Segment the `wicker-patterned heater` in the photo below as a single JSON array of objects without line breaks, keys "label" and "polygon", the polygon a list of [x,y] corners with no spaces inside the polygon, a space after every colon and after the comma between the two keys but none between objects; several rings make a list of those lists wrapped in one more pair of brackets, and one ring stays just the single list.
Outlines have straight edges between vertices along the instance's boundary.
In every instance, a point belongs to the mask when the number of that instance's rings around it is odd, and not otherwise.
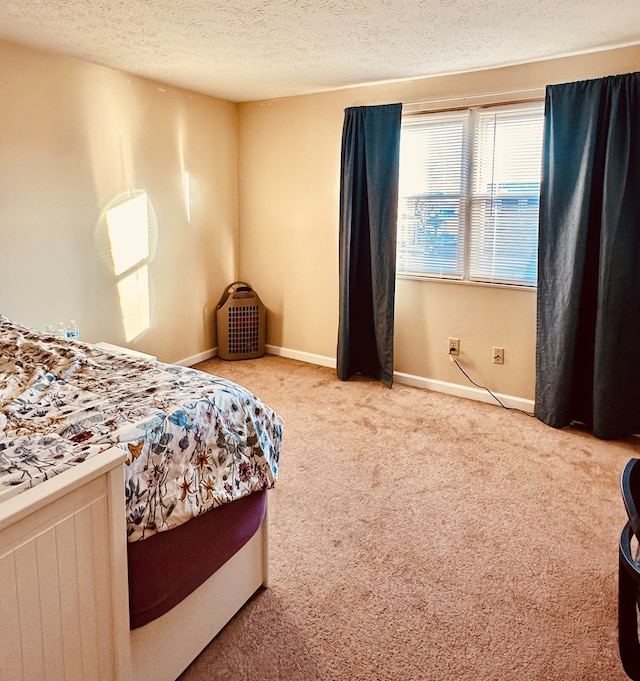
[{"label": "wicker-patterned heater", "polygon": [[217,306],[216,316],[218,343],[218,356],[225,360],[233,360],[257,358],[265,354],[266,323],[266,309],[256,292],[245,282],[238,281],[231,284],[225,289]]}]

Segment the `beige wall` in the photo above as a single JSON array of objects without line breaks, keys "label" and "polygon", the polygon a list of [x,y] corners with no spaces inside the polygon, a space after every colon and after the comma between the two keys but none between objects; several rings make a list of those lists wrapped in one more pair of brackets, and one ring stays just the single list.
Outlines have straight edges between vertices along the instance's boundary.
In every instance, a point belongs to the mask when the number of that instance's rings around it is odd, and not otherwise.
[{"label": "beige wall", "polygon": [[[634,71],[640,69],[640,46],[626,49],[492,70],[390,84],[363,87],[308,96],[239,104],[239,179],[240,185],[239,222],[240,228],[239,273],[254,286],[269,309],[267,342],[287,349],[335,358],[338,314],[338,214],[341,131],[345,107],[396,102],[431,102],[431,107],[460,105],[462,97],[536,89],[546,85]],[[498,392],[531,400],[534,396],[536,293],[464,284],[398,280],[396,302],[395,370],[425,378],[469,385],[447,355],[447,337],[461,338],[461,361],[474,378]],[[490,363],[493,345],[505,347],[505,364],[501,366]],[[469,103],[526,98],[531,93],[472,99]]]},{"label": "beige wall", "polygon": [[[338,312],[338,212],[340,144],[344,107],[382,103],[426,101],[437,107],[460,103],[460,97],[542,88],[547,84],[633,71],[640,69],[640,47],[493,70],[236,105],[73,60],[0,42],[0,80],[3,86],[0,113],[0,312],[22,323],[39,328],[72,318],[78,320],[84,340],[126,343],[117,284],[101,225],[101,214],[114,198],[140,188],[147,191],[158,215],[157,244],[150,263],[150,327],[127,344],[175,362],[215,347],[214,307],[224,286],[239,276],[254,285],[268,307],[268,344],[335,359]],[[398,280],[396,304],[396,370],[416,376],[469,385],[447,357],[446,338],[461,337],[461,360],[474,377],[499,392],[529,399],[534,395],[535,293],[461,284]],[[185,169],[191,176],[191,222],[186,211],[183,179]],[[505,366],[491,365],[491,346],[505,346]]]},{"label": "beige wall", "polygon": [[[150,326],[128,344],[174,362],[215,347],[214,309],[223,287],[235,278],[237,242],[237,105],[163,85],[105,68],[0,42],[0,198],[0,312],[21,323],[38,328],[75,318],[86,341],[126,342],[119,297],[111,259],[100,225],[100,214],[113,199],[137,189],[146,189],[157,214],[157,246],[149,264]],[[191,222],[187,214],[183,179],[185,170],[191,174]]]}]

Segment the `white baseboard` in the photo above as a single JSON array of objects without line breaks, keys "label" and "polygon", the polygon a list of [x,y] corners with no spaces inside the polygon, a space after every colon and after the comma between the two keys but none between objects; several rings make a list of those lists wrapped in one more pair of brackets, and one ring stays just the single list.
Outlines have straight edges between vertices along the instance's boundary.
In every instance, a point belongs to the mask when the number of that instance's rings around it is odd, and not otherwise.
[{"label": "white baseboard", "polygon": [[336,368],[337,364],[335,358],[289,349],[271,345],[266,345],[265,348],[268,354],[280,356],[291,359],[295,359],[301,361],[331,368]]},{"label": "white baseboard", "polygon": [[[400,372],[394,372],[394,379],[399,383],[411,386],[417,387],[496,405],[498,405],[497,401],[486,391],[475,387],[446,382],[434,379],[430,379]],[[501,393],[493,392],[504,406],[511,408],[518,409],[532,414],[534,410],[534,401],[523,398],[507,395]]]},{"label": "white baseboard", "polygon": [[180,360],[172,363],[181,366],[185,366],[189,367],[206,360],[216,356],[219,348],[215,347],[210,349],[189,357]]},{"label": "white baseboard", "polygon": [[[487,391],[471,386],[467,386],[418,376],[395,371],[394,379],[397,383],[425,389],[474,400],[497,405],[496,401]],[[266,353],[332,368],[336,368],[337,364],[335,358],[313,354],[272,345],[266,345]],[[506,407],[522,410],[533,414],[534,406],[534,401],[528,399],[507,395],[500,393],[494,393]]]}]

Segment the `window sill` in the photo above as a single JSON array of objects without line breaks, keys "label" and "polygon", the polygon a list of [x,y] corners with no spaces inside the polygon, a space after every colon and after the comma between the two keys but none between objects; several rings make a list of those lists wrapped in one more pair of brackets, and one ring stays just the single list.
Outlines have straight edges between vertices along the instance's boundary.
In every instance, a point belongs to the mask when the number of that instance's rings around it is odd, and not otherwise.
[{"label": "window sill", "polygon": [[538,290],[536,286],[530,286],[510,284],[474,281],[459,279],[412,275],[397,274],[395,279],[402,280],[415,281],[433,283],[451,284],[467,286],[496,288],[517,291],[530,292],[534,293]]}]

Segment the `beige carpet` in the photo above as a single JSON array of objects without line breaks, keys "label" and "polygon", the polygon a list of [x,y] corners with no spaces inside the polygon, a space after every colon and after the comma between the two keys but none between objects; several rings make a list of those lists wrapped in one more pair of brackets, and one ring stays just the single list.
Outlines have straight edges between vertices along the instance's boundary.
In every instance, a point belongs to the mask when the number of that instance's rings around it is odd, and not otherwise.
[{"label": "beige carpet", "polygon": [[617,538],[626,517],[619,493],[619,475],[628,458],[640,455],[636,440],[604,442],[578,430],[555,430],[528,416],[493,406],[399,385],[390,390],[365,378],[341,383],[333,370],[270,356],[258,360],[230,362],[213,359],[198,368],[233,379],[249,388],[282,415],[286,423],[279,482],[270,496],[271,587],[257,593],[183,675],[180,681],[249,680],[528,680],[613,680],[626,678],[617,657]]}]

